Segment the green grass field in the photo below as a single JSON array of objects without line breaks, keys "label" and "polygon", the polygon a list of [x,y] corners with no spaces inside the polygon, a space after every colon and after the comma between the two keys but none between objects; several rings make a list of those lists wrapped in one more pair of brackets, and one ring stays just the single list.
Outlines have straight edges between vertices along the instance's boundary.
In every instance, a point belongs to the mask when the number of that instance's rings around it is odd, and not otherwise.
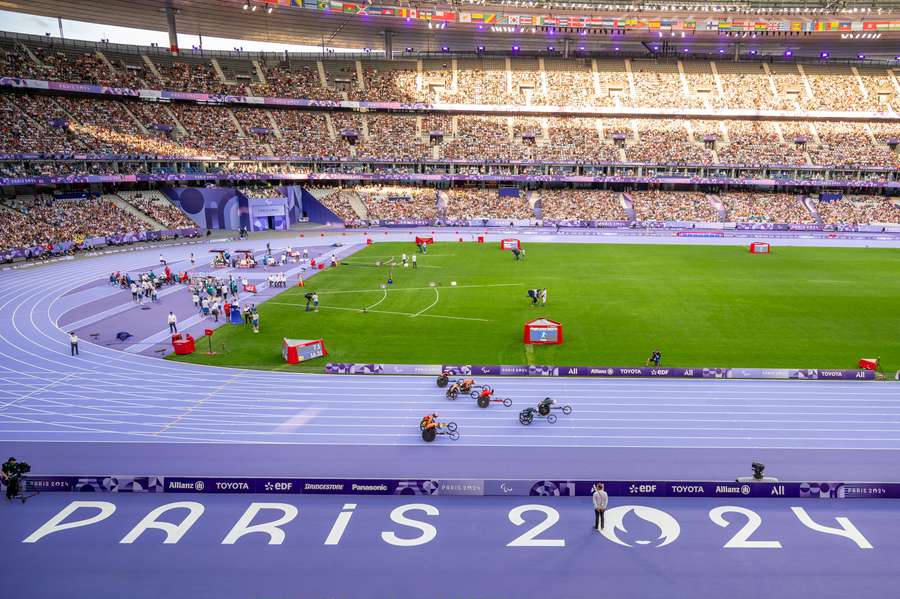
[{"label": "green grass field", "polygon": [[[900,369],[900,250],[776,247],[772,255],[755,256],[736,246],[554,244],[527,244],[527,261],[514,262],[512,255],[493,244],[437,243],[419,261],[419,269],[393,267],[393,284],[386,292],[379,287],[388,279],[387,267],[362,266],[416,251],[413,243],[378,243],[349,258],[346,265],[315,275],[304,288],[292,287],[259,307],[261,332],[254,335],[248,326],[224,326],[214,336],[215,357],[198,353],[181,359],[192,362],[263,369],[322,370],[326,358],[299,367],[286,365],[281,359],[281,338],[324,338],[331,362],[607,365],[642,365],[653,348],[662,350],[664,366],[854,368],[857,358],[881,356],[884,371]],[[543,315],[563,323],[565,343],[558,346],[527,346],[522,343],[523,322]],[[525,291],[533,286],[549,288],[548,306],[532,308]],[[304,293],[315,288],[320,294],[320,312],[304,312]]]}]

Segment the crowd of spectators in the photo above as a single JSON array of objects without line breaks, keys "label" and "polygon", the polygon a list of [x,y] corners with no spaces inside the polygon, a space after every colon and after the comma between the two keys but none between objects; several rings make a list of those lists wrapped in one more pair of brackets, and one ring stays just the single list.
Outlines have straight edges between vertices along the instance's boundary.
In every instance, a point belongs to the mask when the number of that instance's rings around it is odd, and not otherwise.
[{"label": "crowd of spectators", "polygon": [[353,188],[357,195],[367,207],[367,219],[372,220],[391,220],[432,219],[437,218],[436,201],[436,191],[431,188],[368,185]]},{"label": "crowd of spectators", "polygon": [[104,199],[57,200],[47,197],[38,197],[24,200],[0,209],[0,250],[18,247],[50,246],[64,242],[82,243],[87,237],[121,235],[145,230],[149,227],[136,217]]},{"label": "crowd of spectators", "polygon": [[778,223],[815,223],[814,219],[798,197],[790,194],[739,192],[728,192],[717,196],[725,207],[728,221],[739,222]]},{"label": "crowd of spectators", "polygon": [[447,191],[447,204],[445,208],[445,217],[450,220],[492,219],[528,219],[533,218],[534,212],[532,208],[523,197],[500,196],[497,189],[455,188]]},{"label": "crowd of spectators", "polygon": [[635,214],[639,221],[680,221],[713,222],[719,220],[718,216],[706,194],[697,192],[672,192],[656,190],[631,192]]},{"label": "crowd of spectators", "polygon": [[817,207],[823,223],[831,225],[890,224],[900,224],[900,201],[877,196],[847,195],[838,200],[818,202]]},{"label": "crowd of spectators", "polygon": [[122,191],[115,194],[140,211],[158,222],[166,228],[171,230],[196,227],[195,223],[181,210],[173,204],[159,191],[154,190],[150,191]]},{"label": "crowd of spectators", "polygon": [[621,204],[619,192],[604,190],[574,189],[576,190],[543,190],[539,191],[541,206],[541,215],[544,220],[627,220],[627,215]]},{"label": "crowd of spectators", "polygon": [[[714,76],[705,61],[680,74],[672,65],[642,60],[632,61],[630,82],[622,60],[599,60],[596,75],[600,90],[594,89],[593,73],[587,64],[549,61],[542,72],[534,59],[514,59],[509,72],[502,61],[488,59],[457,68],[455,89],[450,63],[440,68],[433,65],[423,72],[395,63],[388,66],[369,63],[362,69],[363,89],[359,89],[358,72],[351,61],[337,71],[350,85],[338,85],[331,68],[324,69],[324,83],[315,62],[280,60],[260,63],[261,78],[249,61],[244,71],[253,75],[236,83],[223,81],[210,61],[198,56],[180,59],[152,56],[159,77],[143,68],[142,60],[135,57],[136,67],[102,59],[97,52],[84,52],[39,45],[31,47],[35,59],[17,49],[3,50],[1,75],[68,81],[120,87],[160,87],[181,91],[340,100],[344,99],[407,102],[446,102],[587,106],[619,106],[697,108],[708,104],[724,108],[835,110],[887,110],[888,104],[898,111],[898,94],[890,71],[872,66],[855,72],[842,65],[808,67],[803,73],[796,65],[776,65],[767,73],[762,64],[745,66],[741,72],[721,72]],[[429,83],[437,81],[443,85],[432,87]]]}]

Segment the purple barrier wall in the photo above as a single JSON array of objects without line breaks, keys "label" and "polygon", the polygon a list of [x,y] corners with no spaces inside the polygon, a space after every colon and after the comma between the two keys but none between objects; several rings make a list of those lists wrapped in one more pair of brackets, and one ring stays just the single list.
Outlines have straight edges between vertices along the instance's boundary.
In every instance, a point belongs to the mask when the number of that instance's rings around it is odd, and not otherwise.
[{"label": "purple barrier wall", "polygon": [[587,366],[513,365],[451,365],[332,363],[326,363],[326,374],[368,374],[437,375],[447,369],[452,375],[515,376],[586,377],[712,378],[742,378],[833,380],[876,380],[875,372],[866,370],[814,369],[709,368],[680,368]]},{"label": "purple barrier wall", "polygon": [[235,477],[178,477],[110,475],[50,476],[27,476],[28,489],[44,492],[76,492],[101,493],[105,492],[158,493],[224,493],[370,495],[512,496],[590,496],[594,482],[603,482],[608,495],[622,497],[670,497],[733,498],[737,497],[811,499],[900,499],[900,482],[773,482],[738,483],[731,481],[644,481],[445,479],[330,479]]},{"label": "purple barrier wall", "polygon": [[207,187],[201,188],[187,187],[185,188],[164,188],[163,191],[171,201],[184,211],[198,226],[208,229],[226,229],[235,230],[242,226],[249,230],[251,225],[248,199],[239,191],[233,188]]}]

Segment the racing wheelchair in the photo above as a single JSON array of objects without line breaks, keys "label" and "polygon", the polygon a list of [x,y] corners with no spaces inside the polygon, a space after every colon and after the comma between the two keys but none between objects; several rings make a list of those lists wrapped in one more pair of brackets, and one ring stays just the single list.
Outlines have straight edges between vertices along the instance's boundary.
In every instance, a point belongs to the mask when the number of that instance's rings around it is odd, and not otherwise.
[{"label": "racing wheelchair", "polygon": [[546,398],[539,403],[537,407],[530,407],[523,410],[519,413],[519,422],[524,425],[530,425],[536,417],[540,417],[544,418],[551,424],[555,423],[558,419],[557,415],[552,413],[553,410],[558,410],[567,415],[572,414],[572,407],[568,405],[557,406],[552,398]]},{"label": "racing wheelchair", "polygon": [[435,422],[433,427],[428,426],[427,418],[423,418],[420,423],[420,430],[422,438],[425,442],[432,442],[436,439],[438,435],[445,435],[454,441],[459,439],[459,434],[457,430],[457,424],[454,422],[444,422],[446,423]]}]

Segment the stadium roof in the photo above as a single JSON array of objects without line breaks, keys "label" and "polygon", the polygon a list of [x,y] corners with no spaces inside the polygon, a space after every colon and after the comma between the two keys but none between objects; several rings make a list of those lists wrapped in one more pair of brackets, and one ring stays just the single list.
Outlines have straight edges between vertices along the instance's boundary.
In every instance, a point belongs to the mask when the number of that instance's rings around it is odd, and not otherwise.
[{"label": "stadium roof", "polygon": [[179,33],[279,43],[352,48],[383,49],[385,31],[392,31],[394,53],[410,48],[418,52],[473,51],[481,45],[489,52],[518,47],[523,51],[540,50],[569,41],[573,51],[583,46],[587,52],[622,47],[622,52],[638,50],[649,41],[666,40],[675,52],[710,53],[739,44],[745,49],[752,45],[771,53],[792,49],[797,56],[828,52],[834,58],[858,55],[893,57],[900,53],[900,0],[883,2],[799,0],[790,3],[755,0],[744,2],[676,2],[669,4],[619,0],[581,0],[570,2],[519,0],[454,0],[438,3],[389,0],[149,0],[0,0],[0,8],[31,14],[119,26],[166,31],[166,6],[174,7]]}]

